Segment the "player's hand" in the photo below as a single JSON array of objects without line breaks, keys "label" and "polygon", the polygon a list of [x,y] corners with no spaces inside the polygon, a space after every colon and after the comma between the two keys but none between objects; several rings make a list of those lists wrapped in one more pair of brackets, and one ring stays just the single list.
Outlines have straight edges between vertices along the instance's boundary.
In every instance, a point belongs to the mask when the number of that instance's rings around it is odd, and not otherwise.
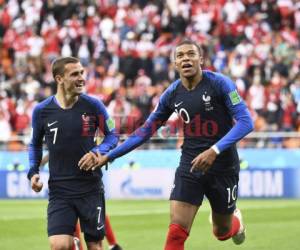
[{"label": "player's hand", "polygon": [[107,164],[109,160],[109,158],[105,155],[101,155],[97,157],[98,159],[97,165],[93,167],[92,166],[92,170],[94,170],[98,167],[101,167]]},{"label": "player's hand", "polygon": [[32,190],[36,191],[34,192],[39,192],[41,191],[43,187],[43,183],[39,181],[40,179],[40,178],[39,174],[34,174],[31,178],[31,186]]},{"label": "player's hand", "polygon": [[101,154],[99,153],[95,154],[94,152],[88,152],[81,158],[78,164],[81,170],[89,171],[90,170],[97,164],[98,160],[97,157]]},{"label": "player's hand", "polygon": [[104,156],[102,156],[98,151],[96,154],[92,152],[88,152],[90,153],[85,154],[80,160],[78,164],[80,168],[81,169],[87,171],[91,170],[95,170],[97,167],[101,167],[107,163],[108,161],[108,157]]},{"label": "player's hand", "polygon": [[208,171],[208,170],[211,166],[215,160],[217,155],[215,151],[211,148],[208,149],[201,153],[191,161],[192,166],[190,170],[190,172],[193,172],[195,170],[200,170],[204,172],[204,173]]}]

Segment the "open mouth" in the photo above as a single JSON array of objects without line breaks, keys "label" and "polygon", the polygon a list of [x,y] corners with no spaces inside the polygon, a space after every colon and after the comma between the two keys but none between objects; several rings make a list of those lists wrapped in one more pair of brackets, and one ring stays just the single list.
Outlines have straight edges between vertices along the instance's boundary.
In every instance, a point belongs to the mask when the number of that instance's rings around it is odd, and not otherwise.
[{"label": "open mouth", "polygon": [[84,82],[79,82],[74,85],[77,87],[83,87],[84,86]]},{"label": "open mouth", "polygon": [[182,69],[189,69],[193,67],[193,65],[188,63],[186,63],[182,65]]},{"label": "open mouth", "polygon": [[76,83],[75,86],[77,88],[83,88],[84,87],[84,83],[82,82],[80,83]]}]

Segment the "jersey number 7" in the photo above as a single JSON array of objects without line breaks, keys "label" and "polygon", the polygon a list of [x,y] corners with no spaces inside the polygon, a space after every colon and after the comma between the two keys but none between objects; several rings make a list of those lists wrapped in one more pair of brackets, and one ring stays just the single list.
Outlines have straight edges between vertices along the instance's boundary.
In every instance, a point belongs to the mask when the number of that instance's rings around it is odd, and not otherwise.
[{"label": "jersey number 7", "polygon": [[54,132],[53,140],[53,144],[55,144],[56,141],[58,128],[53,128],[49,130],[51,131],[49,132]]}]

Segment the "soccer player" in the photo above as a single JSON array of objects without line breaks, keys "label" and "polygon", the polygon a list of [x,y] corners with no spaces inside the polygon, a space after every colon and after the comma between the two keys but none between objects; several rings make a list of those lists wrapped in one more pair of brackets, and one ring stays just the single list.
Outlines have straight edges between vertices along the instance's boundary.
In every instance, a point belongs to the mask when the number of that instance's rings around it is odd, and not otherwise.
[{"label": "soccer player", "polygon": [[[105,219],[105,237],[107,240],[110,250],[122,250],[121,246],[117,243],[117,240],[114,233],[111,225],[109,216],[108,216],[106,212]],[[83,248],[82,244],[81,243],[81,239],[80,234],[81,236],[81,231],[80,224],[77,222],[74,234],[73,237],[74,235],[73,242],[74,240],[73,249],[71,250],[82,250]],[[46,165],[48,163],[49,159],[49,154],[46,154],[42,159],[40,165],[40,167],[42,167]]]},{"label": "soccer player", "polygon": [[[198,44],[187,39],[177,45],[174,52],[174,62],[180,78],[171,84],[161,96],[157,107],[147,120],[143,126],[138,129],[122,144],[105,155],[98,158],[98,165],[101,166],[127,153],[140,145],[150,138],[157,129],[175,112],[182,118],[184,126],[184,139],[179,166],[176,171],[174,184],[170,197],[170,209],[171,219],[164,250],[183,250],[185,242],[190,232],[193,222],[198,210],[202,203],[204,195],[208,198],[212,211],[213,233],[217,239],[222,241],[232,238],[235,244],[241,244],[245,239],[245,228],[242,222],[241,213],[236,207],[239,173],[239,161],[236,146],[237,142],[253,130],[253,123],[246,105],[239,95],[235,85],[230,78],[218,73],[202,70],[202,65],[204,60],[202,51]],[[81,169],[88,170],[97,168],[88,163],[80,164]]]},{"label": "soccer player", "polygon": [[[83,94],[85,83],[83,67],[77,58],[65,57],[54,61],[52,65],[52,73],[57,86],[57,93],[37,105],[33,111],[32,120],[32,138],[29,148],[30,169],[28,173],[28,178],[31,182],[31,186],[34,191],[39,192],[44,184],[40,181],[39,168],[42,157],[42,145],[44,136],[49,152],[49,179],[48,183],[49,189],[48,220],[48,234],[51,250],[64,249],[72,249],[73,241],[73,235],[78,218],[79,219],[86,243],[89,250],[102,250],[101,243],[104,236],[105,206],[103,185],[101,181],[102,171],[81,171],[78,166],[81,160],[93,165],[97,159],[97,155],[104,154],[117,145],[118,139],[116,134],[113,120],[109,117],[104,105],[101,101]],[[103,142],[97,146],[94,141],[94,136],[98,129],[104,134]]]}]

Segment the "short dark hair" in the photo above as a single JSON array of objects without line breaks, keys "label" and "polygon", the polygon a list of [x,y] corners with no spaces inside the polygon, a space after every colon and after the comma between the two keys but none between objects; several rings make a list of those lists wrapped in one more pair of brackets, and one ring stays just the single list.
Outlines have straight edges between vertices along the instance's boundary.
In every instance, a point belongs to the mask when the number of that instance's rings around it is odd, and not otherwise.
[{"label": "short dark hair", "polygon": [[188,39],[185,39],[181,41],[176,45],[174,52],[174,58],[175,56],[175,52],[177,47],[187,44],[188,45],[192,45],[196,46],[197,49],[199,53],[199,55],[203,56],[201,55],[203,55],[203,51],[200,45],[196,42],[192,40]]},{"label": "short dark hair", "polygon": [[52,64],[52,73],[54,80],[56,75],[63,75],[65,72],[65,65],[71,63],[78,63],[80,62],[78,58],[72,57],[60,57],[62,58],[57,58]]}]

